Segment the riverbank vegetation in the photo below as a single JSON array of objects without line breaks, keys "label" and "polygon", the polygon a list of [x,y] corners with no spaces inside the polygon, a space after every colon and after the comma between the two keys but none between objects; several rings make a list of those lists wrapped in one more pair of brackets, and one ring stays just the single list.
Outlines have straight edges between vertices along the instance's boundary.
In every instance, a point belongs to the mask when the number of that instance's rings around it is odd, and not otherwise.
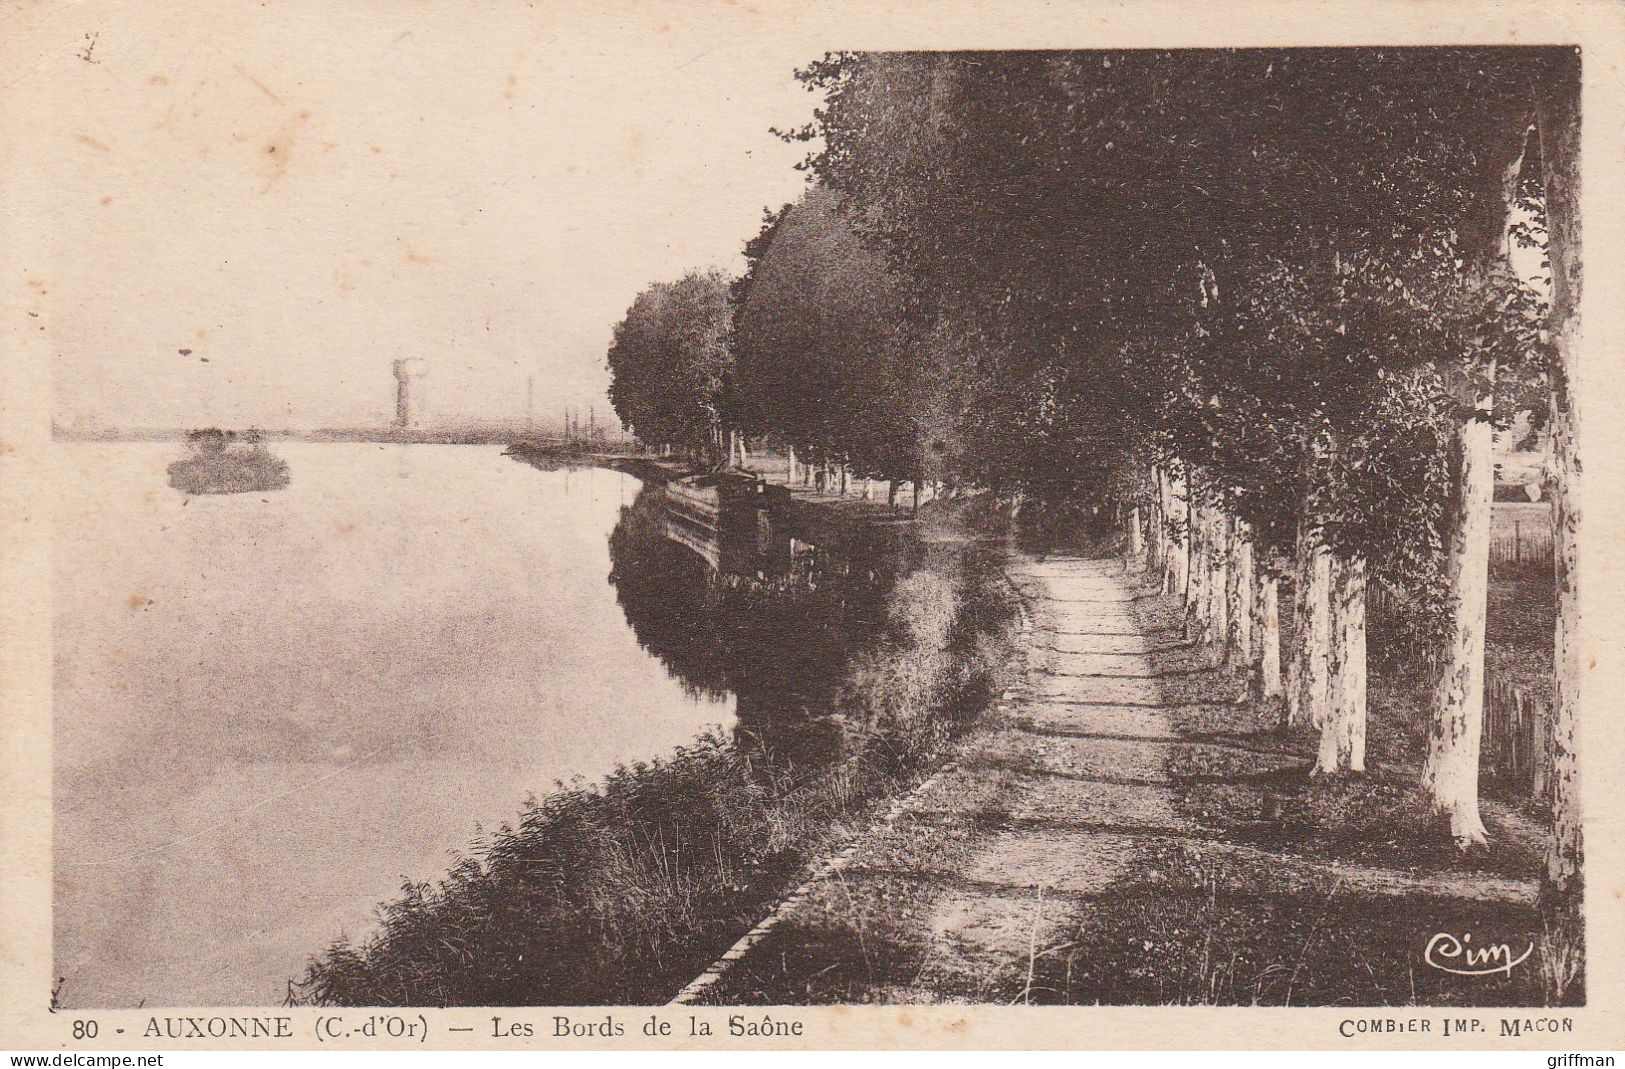
[{"label": "riverbank vegetation", "polygon": [[[873,628],[854,627],[854,644],[810,641],[800,647],[804,662],[768,661],[748,671],[788,670],[829,700],[814,726],[809,709],[760,710],[754,730],[743,723],[735,738],[712,734],[662,760],[619,769],[600,783],[575,783],[527,803],[517,820],[471,848],[440,882],[407,883],[398,898],[380,907],[378,930],[361,941],[339,940],[316,958],[289,992],[292,1002],[336,1005],[527,1005],[650,1004],[668,1000],[768,911],[806,867],[873,818],[878,808],[929,769],[945,741],[970,722],[1005,677],[1013,658],[1012,609],[993,563],[971,542],[950,539],[899,563],[899,577],[879,596]],[[726,598],[728,615],[743,610],[737,596],[684,575],[667,577],[691,590],[692,602],[665,607],[706,639],[642,630],[639,637],[697,688],[744,685],[759,704],[772,699],[702,646],[740,633],[710,631]],[[633,557],[657,551],[633,518],[617,532],[621,590],[633,571],[677,567]],[[820,742],[816,756],[793,740],[814,728]],[[655,618],[628,605],[634,627]],[[787,649],[809,636],[779,633]],[[776,691],[789,699],[799,688],[781,682]],[[868,595],[848,589],[843,596],[859,602]]]},{"label": "riverbank vegetation", "polygon": [[185,439],[186,453],[183,458],[170,464],[167,470],[170,486],[190,495],[265,492],[283,489],[289,484],[290,476],[287,462],[273,455],[260,432],[252,429],[240,435],[236,431],[207,428],[188,432]]},{"label": "riverbank vegetation", "polygon": [[[707,417],[716,460],[730,431],[747,433],[844,475],[990,492],[1045,510],[1119,517],[1127,545],[1185,605],[1185,633],[1288,732],[1315,736],[1314,777],[1365,777],[1368,742],[1395,747],[1423,814],[1419,832],[1468,852],[1490,849],[1479,797],[1486,689],[1486,620],[1506,622],[1489,590],[1494,431],[1522,420],[1550,428],[1553,565],[1550,628],[1553,704],[1540,736],[1547,772],[1541,968],[1548,1001],[1583,999],[1577,732],[1579,665],[1573,381],[1581,271],[1577,205],[1579,56],[1570,48],[1029,53],[839,53],[809,64],[801,76],[824,99],[814,124],[787,136],[807,140],[813,184],[801,201],[768,213],[729,292],[731,312],[670,324],[652,352],[693,365],[694,392],[665,401]],[[612,358],[618,414],[646,443],[678,443],[639,403],[638,361]]]}]

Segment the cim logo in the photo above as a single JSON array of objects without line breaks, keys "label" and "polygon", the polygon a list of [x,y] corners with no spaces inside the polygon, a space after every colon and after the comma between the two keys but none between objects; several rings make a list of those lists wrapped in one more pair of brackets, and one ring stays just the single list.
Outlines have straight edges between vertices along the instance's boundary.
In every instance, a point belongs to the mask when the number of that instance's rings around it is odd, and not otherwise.
[{"label": "cim logo", "polygon": [[1508,943],[1495,943],[1472,947],[1472,933],[1465,933],[1459,938],[1453,934],[1441,932],[1431,936],[1424,952],[1424,961],[1434,968],[1457,975],[1478,976],[1502,973],[1509,975],[1514,967],[1522,963],[1532,954],[1534,947],[1533,941],[1521,955],[1514,957]]}]

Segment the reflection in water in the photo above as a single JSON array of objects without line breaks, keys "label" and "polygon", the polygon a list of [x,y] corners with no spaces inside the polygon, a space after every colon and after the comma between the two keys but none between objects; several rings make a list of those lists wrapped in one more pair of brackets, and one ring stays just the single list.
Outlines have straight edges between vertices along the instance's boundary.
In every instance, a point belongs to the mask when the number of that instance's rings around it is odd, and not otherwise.
[{"label": "reflection in water", "polygon": [[512,818],[526,796],[578,775],[594,781],[619,764],[660,758],[731,718],[731,697],[683,685],[640,646],[604,577],[611,567],[606,543],[637,480],[606,469],[535,472],[486,447],[289,443],[290,486],[278,492],[187,497],[166,485],[172,443],[59,443],[56,449],[54,768],[55,959],[66,1006],[276,1004],[310,952],[340,933],[369,930],[373,905],[398,893],[401,880],[439,877],[449,850],[467,847],[477,821],[489,829]]},{"label": "reflection in water", "polygon": [[786,510],[727,493],[711,497],[717,514],[709,541],[696,533],[696,496],[689,487],[650,482],[624,509],[610,538],[611,584],[640,644],[697,694],[734,693],[737,697],[737,740],[782,762],[825,762],[838,752],[842,732],[828,714],[850,652],[871,646],[882,627],[892,576],[900,572],[894,551],[872,545],[844,555],[822,550],[789,534],[792,521]]},{"label": "reflection in water", "polygon": [[[666,1000],[761,917],[800,869],[907,783],[955,722],[983,704],[995,659],[979,655],[982,611],[962,599],[961,544],[935,542],[898,555],[863,551],[879,524],[836,526],[829,510],[773,501],[741,479],[723,487],[659,485],[640,491],[606,538],[608,582],[599,587],[648,658],[698,695],[737,690],[738,725],[731,743],[718,734],[656,763],[639,762],[603,780],[536,800],[437,884],[409,887],[381,912],[379,929],[361,941],[330,943],[292,995],[317,1005],[643,1005]],[[912,529],[901,523],[877,540],[911,542]]]}]

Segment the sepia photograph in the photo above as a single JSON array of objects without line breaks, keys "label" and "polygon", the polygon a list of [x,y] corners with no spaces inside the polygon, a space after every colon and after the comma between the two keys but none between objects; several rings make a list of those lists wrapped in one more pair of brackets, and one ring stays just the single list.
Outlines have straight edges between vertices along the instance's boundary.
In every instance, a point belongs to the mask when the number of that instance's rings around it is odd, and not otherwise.
[{"label": "sepia photograph", "polygon": [[1612,716],[1590,689],[1582,605],[1582,461],[1596,454],[1582,389],[1583,102],[1592,55],[1580,38],[1120,47],[1087,25],[1044,47],[872,47],[811,14],[794,32],[718,33],[712,5],[293,2],[234,7],[92,3],[35,9],[10,51],[6,233],[33,236],[6,264],[16,339],[40,360],[39,613],[45,681],[40,843],[49,979],[22,999],[84,1040],[118,1020],[122,1041],[265,1040],[347,1009],[500,1008],[450,1032],[541,1041],[618,1039],[663,1006],[684,1034],[807,1043],[795,1011],[827,1007],[1213,1007],[1249,1014],[1335,1009],[1315,1042],[1386,1039],[1420,1027],[1557,1044],[1599,997],[1592,897],[1619,918],[1619,879],[1593,881],[1581,777],[1613,772],[1582,744],[1582,716]]}]

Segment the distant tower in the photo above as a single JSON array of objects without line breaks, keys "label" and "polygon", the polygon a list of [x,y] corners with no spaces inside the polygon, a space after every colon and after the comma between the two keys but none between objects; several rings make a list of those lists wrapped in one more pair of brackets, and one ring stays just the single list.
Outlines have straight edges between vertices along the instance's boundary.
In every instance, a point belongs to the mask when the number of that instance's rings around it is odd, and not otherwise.
[{"label": "distant tower", "polygon": [[427,374],[426,362],[421,358],[395,359],[393,366],[397,384],[395,427],[404,429],[421,427],[423,422],[421,379]]}]

